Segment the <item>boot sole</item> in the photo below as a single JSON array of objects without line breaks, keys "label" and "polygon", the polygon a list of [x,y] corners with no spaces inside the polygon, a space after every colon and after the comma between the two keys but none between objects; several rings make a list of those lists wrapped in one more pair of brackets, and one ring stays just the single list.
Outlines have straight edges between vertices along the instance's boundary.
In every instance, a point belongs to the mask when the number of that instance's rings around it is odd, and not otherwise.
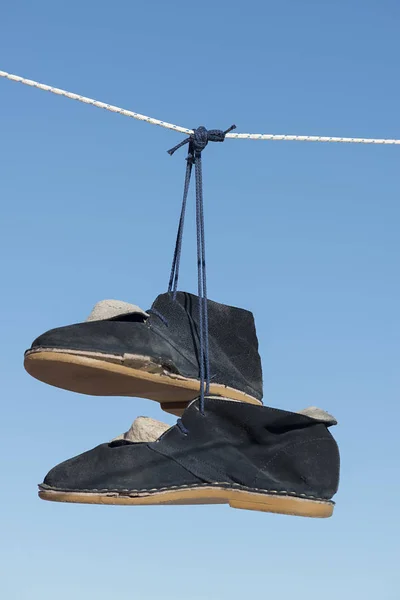
[{"label": "boot sole", "polygon": [[39,492],[39,497],[44,500],[58,502],[89,504],[118,505],[179,505],[212,504],[228,504],[234,508],[297,516],[317,518],[327,518],[333,515],[334,502],[299,497],[282,493],[262,493],[225,487],[207,486],[198,487],[184,487],[157,491],[150,493],[144,492],[116,492],[110,491],[80,492],[55,490],[43,485]]},{"label": "boot sole", "polygon": [[[187,378],[167,371],[163,366],[156,363],[149,357],[137,355],[106,355],[94,352],[81,352],[69,350],[37,349],[26,352],[23,366],[31,376],[45,383],[70,391],[95,396],[128,396],[144,398],[159,402],[164,411],[180,417],[188,404],[199,396],[199,380]],[[262,402],[238,390],[219,384],[210,384],[210,394],[261,406]]]}]

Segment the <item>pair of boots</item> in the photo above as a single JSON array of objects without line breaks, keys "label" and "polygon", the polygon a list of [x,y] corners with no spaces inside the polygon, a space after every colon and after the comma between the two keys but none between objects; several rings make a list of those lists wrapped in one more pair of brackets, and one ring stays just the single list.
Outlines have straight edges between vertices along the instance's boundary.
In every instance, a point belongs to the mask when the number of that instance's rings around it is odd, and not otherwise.
[{"label": "pair of boots", "polygon": [[201,376],[201,316],[199,312],[199,298],[188,293],[161,294],[148,312],[125,302],[104,301],[97,304],[86,322],[51,330],[37,338],[25,355],[25,368],[35,378],[60,388],[91,395],[140,397],[158,401],[163,410],[181,417],[173,427],[145,418],[137,419],[127,434],[64,462],[52,469],[39,487],[39,497],[48,500],[68,502],[135,505],[228,503],[231,507],[311,517],[330,517],[333,511],[332,497],[337,492],[339,476],[339,455],[337,445],[328,429],[337,423],[333,417],[320,409],[310,408],[294,413],[262,406],[262,370],[253,315],[248,311],[207,300],[208,320],[209,390],[199,395]]}]

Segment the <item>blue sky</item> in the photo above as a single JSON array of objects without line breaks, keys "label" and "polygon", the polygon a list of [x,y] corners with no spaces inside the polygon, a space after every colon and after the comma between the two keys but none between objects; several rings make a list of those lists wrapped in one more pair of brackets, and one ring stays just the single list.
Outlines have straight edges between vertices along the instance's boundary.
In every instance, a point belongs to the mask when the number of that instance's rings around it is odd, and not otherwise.
[{"label": "blue sky", "polygon": [[[255,312],[264,370],[266,404],[292,410],[315,404],[332,412],[340,420],[335,432],[342,452],[342,479],[334,517],[326,522],[234,510],[223,506],[193,507],[106,507],[53,504],[38,501],[36,486],[53,465],[126,431],[134,417],[145,414],[173,423],[153,402],[128,398],[91,398],[51,388],[30,378],[22,368],[23,352],[43,330],[84,319],[96,301],[106,298],[124,299],[147,308],[167,284],[185,169],[184,151],[170,158],[165,151],[182,139],[180,135],[0,79],[0,150],[2,213],[0,226],[2,419],[0,423],[2,490],[1,498],[0,589],[7,600],[37,600],[123,597],[152,599],[231,600],[253,597],[395,600],[399,597],[398,441],[400,328],[399,239],[399,147],[240,141],[210,145],[204,154],[209,296],[218,301],[248,308]],[[189,127],[225,128],[236,122],[239,131],[400,138],[398,111],[400,6],[393,0],[316,1],[174,2],[59,2],[18,0],[4,3],[0,21],[0,69]],[[181,288],[194,292],[197,288],[192,206],[184,243]]]}]

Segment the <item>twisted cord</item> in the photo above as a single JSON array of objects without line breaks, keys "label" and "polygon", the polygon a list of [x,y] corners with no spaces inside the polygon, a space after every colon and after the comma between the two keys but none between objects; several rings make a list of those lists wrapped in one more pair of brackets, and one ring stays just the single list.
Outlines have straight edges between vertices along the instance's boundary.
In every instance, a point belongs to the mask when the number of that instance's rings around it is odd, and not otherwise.
[{"label": "twisted cord", "polygon": [[[112,112],[185,134],[189,136],[195,132],[193,130],[132,111],[115,106],[89,98],[84,96],[18,76],[4,71],[0,71],[0,77],[61,96],[103,109]],[[400,145],[400,139],[370,138],[342,137],[307,135],[280,134],[260,133],[227,133],[225,138],[234,139],[263,140],[266,141],[288,141],[311,142],[334,143],[373,144],[384,145]],[[184,141],[181,145],[188,142]]]}]

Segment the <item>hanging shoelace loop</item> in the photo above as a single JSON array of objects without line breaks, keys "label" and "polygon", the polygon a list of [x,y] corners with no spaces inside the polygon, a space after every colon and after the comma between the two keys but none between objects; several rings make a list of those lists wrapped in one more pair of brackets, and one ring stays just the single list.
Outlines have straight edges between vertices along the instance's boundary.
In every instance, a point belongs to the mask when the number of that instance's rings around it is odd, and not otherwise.
[{"label": "hanging shoelace loop", "polygon": [[196,199],[196,223],[198,278],[199,321],[200,405],[200,410],[204,415],[204,398],[209,394],[210,384],[208,326],[208,316],[205,237],[202,168],[202,152],[209,142],[223,142],[227,133],[228,133],[237,127],[233,125],[225,131],[219,130],[208,130],[202,126],[196,128],[190,136],[168,151],[171,156],[184,145],[189,144],[182,205],[170,277],[168,291],[172,293],[175,300],[177,291],[182,245],[187,199],[193,166],[195,167]]}]

